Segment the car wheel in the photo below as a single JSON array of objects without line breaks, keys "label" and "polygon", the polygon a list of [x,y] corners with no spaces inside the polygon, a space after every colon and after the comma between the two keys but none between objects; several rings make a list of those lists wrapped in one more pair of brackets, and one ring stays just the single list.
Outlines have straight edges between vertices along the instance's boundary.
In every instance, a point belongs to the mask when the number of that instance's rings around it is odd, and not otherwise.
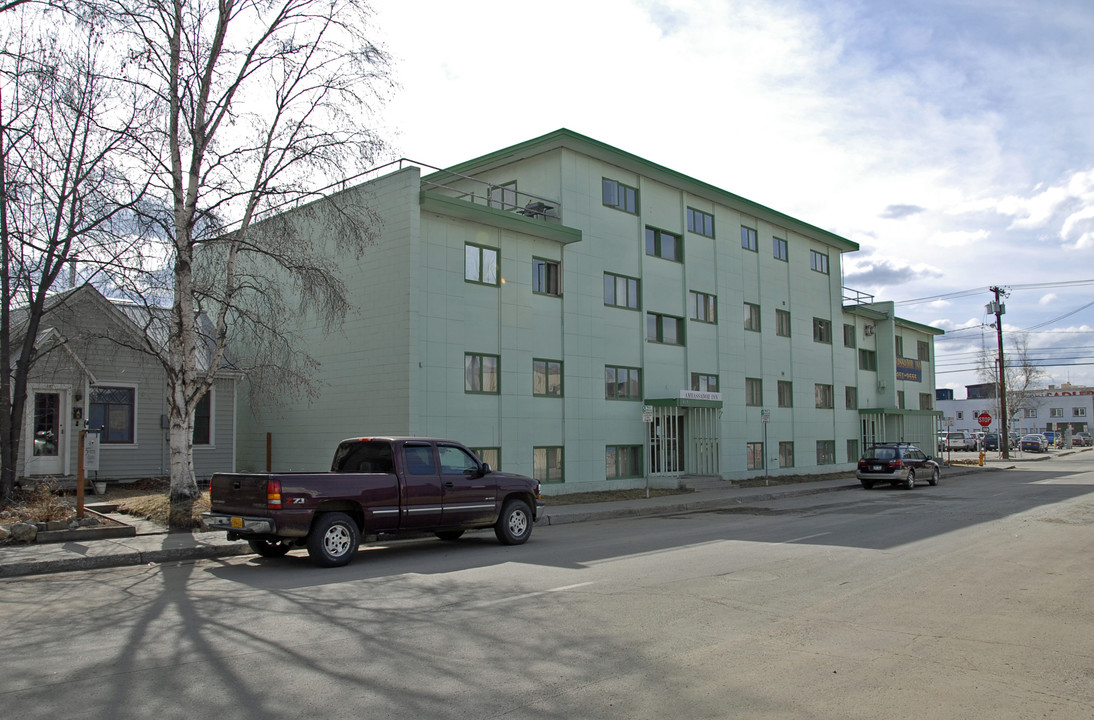
[{"label": "car wheel", "polygon": [[284,556],[292,548],[288,542],[280,541],[256,540],[247,540],[248,544],[254,553],[266,558],[278,558]]},{"label": "car wheel", "polygon": [[435,533],[436,536],[442,540],[449,541],[454,541],[459,539],[464,534],[465,530],[450,530],[446,531],[440,531]]},{"label": "car wheel", "polygon": [[524,543],[530,536],[532,529],[532,516],[528,504],[521,500],[513,499],[505,503],[500,516],[495,526],[495,533],[500,543],[507,545],[516,545]]},{"label": "car wheel", "polygon": [[913,469],[909,469],[907,478],[905,482],[905,488],[910,490],[915,487],[915,473]]},{"label": "car wheel", "polygon": [[307,537],[307,547],[309,555],[316,564],[322,567],[336,567],[348,564],[352,559],[358,548],[360,540],[358,527],[350,517],[341,512],[322,513],[314,522],[311,531]]},{"label": "car wheel", "polygon": [[940,478],[940,472],[938,468],[934,468],[929,479],[929,485],[933,486],[937,486]]},{"label": "car wheel", "polygon": [[863,488],[869,490],[873,488],[874,482],[866,480],[861,480],[860,482]]}]

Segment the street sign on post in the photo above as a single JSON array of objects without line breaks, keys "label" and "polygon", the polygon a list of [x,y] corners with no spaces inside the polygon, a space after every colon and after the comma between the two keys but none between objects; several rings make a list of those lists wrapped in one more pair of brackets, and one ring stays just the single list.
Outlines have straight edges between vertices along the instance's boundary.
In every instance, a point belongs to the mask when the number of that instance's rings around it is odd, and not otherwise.
[{"label": "street sign on post", "polygon": [[990,414],[983,412],[977,418],[978,423],[983,427],[987,427],[992,423],[992,418]]}]

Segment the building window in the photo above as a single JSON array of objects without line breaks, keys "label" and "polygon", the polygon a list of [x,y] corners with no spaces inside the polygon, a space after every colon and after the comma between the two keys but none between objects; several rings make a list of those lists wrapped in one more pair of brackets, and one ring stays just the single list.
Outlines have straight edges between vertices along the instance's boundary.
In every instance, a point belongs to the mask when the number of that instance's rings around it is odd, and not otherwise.
[{"label": "building window", "polygon": [[811,250],[810,253],[811,270],[825,274],[829,274],[829,256],[826,254]]},{"label": "building window", "polygon": [[533,269],[532,288],[534,293],[560,296],[560,267],[559,262],[540,258],[533,258]]},{"label": "building window", "polygon": [[1063,417],[1063,408],[1050,408],[1050,417],[1056,418],[1057,417]]},{"label": "building window", "polygon": [[831,321],[814,317],[813,320],[813,334],[815,342],[831,344]]},{"label": "building window", "polygon": [[604,301],[606,305],[638,310],[639,306],[639,283],[637,279],[605,272],[604,277]]},{"label": "building window", "polygon": [[763,399],[762,386],[762,379],[756,378],[746,378],[746,406],[762,406]]},{"label": "building window", "polygon": [[499,372],[500,360],[499,356],[493,355],[466,353],[465,358],[465,393],[482,393],[497,394],[499,390]]},{"label": "building window", "polygon": [[606,478],[611,479],[644,477],[642,462],[643,452],[643,445],[625,445],[621,446],[606,446]]},{"label": "building window", "polygon": [[877,362],[876,351],[861,349],[858,351],[859,355],[859,366],[860,370],[877,371]]},{"label": "building window", "polygon": [[[963,419],[963,411],[957,411],[956,414],[957,419],[959,420]],[[1029,415],[1026,416],[1029,417]]]},{"label": "building window", "polygon": [[762,442],[749,442],[746,449],[747,461],[747,470],[760,470],[764,469],[764,451]]},{"label": "building window", "polygon": [[778,407],[788,408],[793,406],[793,396],[792,381],[778,381],[777,387],[778,399]]},{"label": "building window", "polygon": [[932,410],[932,397],[930,393],[919,393],[919,410]]},{"label": "building window", "polygon": [[905,392],[901,390],[902,391],[897,391],[897,409],[905,409]]},{"label": "building window", "polygon": [[611,366],[605,366],[605,399],[641,400],[640,370],[636,368]]},{"label": "building window", "polygon": [[562,380],[562,362],[553,360],[533,359],[533,396],[561,397],[563,393]]},{"label": "building window", "polygon": [[631,214],[637,214],[637,206],[638,190],[634,188],[610,179],[604,178],[602,182],[603,204]]},{"label": "building window", "polygon": [[744,303],[744,330],[759,332],[761,329],[761,323],[760,306],[752,303]]},{"label": "building window", "polygon": [[117,387],[97,386],[90,389],[88,428],[101,429],[100,444],[135,444],[135,387]]},{"label": "building window", "polygon": [[1024,414],[1025,412],[1025,418],[1037,418],[1037,412],[1036,408],[1028,408],[1030,409],[1025,409]]},{"label": "building window", "polygon": [[835,463],[835,454],[834,450],[835,440],[822,440],[816,442],[817,465],[830,465]]},{"label": "building window", "polygon": [[489,193],[488,206],[494,208],[505,210],[514,210],[517,206],[517,184],[515,180],[511,182],[489,187]]},{"label": "building window", "polygon": [[563,448],[558,446],[550,447],[533,447],[533,478],[542,484],[553,483],[560,483],[564,481],[563,464]]},{"label": "building window", "polygon": [[693,391],[708,392],[719,392],[719,379],[717,375],[713,375],[696,373],[691,373],[691,388]]},{"label": "building window", "polygon": [[784,441],[779,443],[779,468],[794,467],[794,443],[792,442]]},{"label": "building window", "polygon": [[779,238],[773,238],[773,257],[778,260],[784,261],[788,261],[788,245],[787,240]]},{"label": "building window", "polygon": [[689,315],[691,319],[712,324],[716,323],[716,296],[699,292],[689,291]]},{"label": "building window", "polygon": [[775,313],[776,321],[776,335],[784,337],[791,337],[791,320],[789,312],[781,309],[776,309]]},{"label": "building window", "polygon": [[680,236],[655,228],[647,226],[645,230],[646,246],[646,255],[658,257],[678,262],[682,260],[682,240]]},{"label": "building window", "polygon": [[844,346],[850,348],[856,348],[856,327],[852,324],[843,324],[843,338]]},{"label": "building window", "polygon": [[742,248],[756,252],[758,251],[757,240],[757,230],[743,226],[741,228],[741,244]]},{"label": "building window", "polygon": [[213,391],[210,389],[199,401],[195,410],[194,416],[193,433],[193,445],[211,445],[213,437],[212,428],[212,397]]},{"label": "building window", "polygon": [[900,336],[895,336],[895,345],[896,357],[904,357],[903,338]]},{"label": "building window", "polygon": [[481,461],[490,465],[491,469],[496,470],[501,470],[500,459],[500,447],[481,447],[479,448],[471,448],[474,453],[478,456]]},{"label": "building window", "polygon": [[687,210],[687,225],[688,231],[708,237],[714,238],[714,219],[713,215],[690,207]]},{"label": "building window", "polygon": [[498,285],[498,249],[470,244],[465,244],[465,281],[493,285]]},{"label": "building window", "polygon": [[847,439],[847,462],[856,462],[860,455],[859,448],[859,441],[856,439]]},{"label": "building window", "polygon": [[1086,417],[1086,407],[1074,407],[1073,410],[1073,417]]},{"label": "building window", "polygon": [[655,313],[647,313],[647,341],[652,342],[675,345],[684,345],[683,319],[672,316]]},{"label": "building window", "polygon": [[845,386],[845,405],[846,409],[853,410],[858,408],[857,395],[857,386]]},{"label": "building window", "polygon": [[834,407],[833,389],[832,385],[826,384],[815,384],[815,404],[816,408],[825,409],[830,409]]},{"label": "building window", "polygon": [[917,359],[924,361],[930,361],[930,346],[928,342],[922,341],[917,341]]}]

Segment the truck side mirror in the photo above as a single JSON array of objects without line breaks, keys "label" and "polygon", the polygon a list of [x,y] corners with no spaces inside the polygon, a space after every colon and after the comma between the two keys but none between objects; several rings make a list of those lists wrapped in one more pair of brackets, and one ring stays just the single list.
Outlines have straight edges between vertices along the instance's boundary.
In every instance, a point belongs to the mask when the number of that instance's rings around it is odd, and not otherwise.
[{"label": "truck side mirror", "polygon": [[482,466],[482,474],[485,475],[491,473],[492,469],[489,463],[483,462],[481,468]]}]

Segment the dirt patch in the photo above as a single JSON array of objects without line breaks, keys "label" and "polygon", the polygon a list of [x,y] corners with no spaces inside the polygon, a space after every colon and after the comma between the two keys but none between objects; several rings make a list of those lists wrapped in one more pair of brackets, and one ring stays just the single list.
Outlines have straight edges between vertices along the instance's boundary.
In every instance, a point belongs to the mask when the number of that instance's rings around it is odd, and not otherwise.
[{"label": "dirt patch", "polygon": [[[145,479],[130,483],[107,483],[106,494],[86,493],[84,499],[85,505],[108,503],[116,505],[118,513],[126,514],[152,521],[166,527],[168,523],[169,505],[169,481],[162,479]],[[12,503],[0,508],[0,523],[70,521],[76,518],[77,497],[74,490],[59,491],[52,483],[44,482],[32,488],[17,488]],[[191,515],[192,527],[201,528],[201,513],[209,510],[208,492],[204,492],[194,504]]]}]

